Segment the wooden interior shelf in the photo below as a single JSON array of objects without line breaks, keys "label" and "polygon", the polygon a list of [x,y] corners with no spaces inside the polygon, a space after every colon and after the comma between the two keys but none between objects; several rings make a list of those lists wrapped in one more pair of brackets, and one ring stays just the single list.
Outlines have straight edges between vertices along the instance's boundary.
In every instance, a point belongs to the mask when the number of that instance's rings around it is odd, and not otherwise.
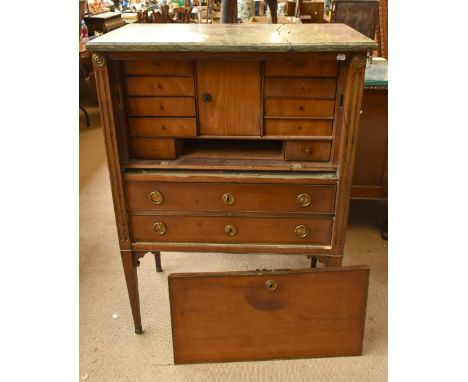
[{"label": "wooden interior shelf", "polygon": [[215,159],[219,158],[230,159],[264,159],[283,160],[283,141],[239,140],[199,139],[186,139],[182,145],[178,157],[180,159],[198,158],[201,159]]}]

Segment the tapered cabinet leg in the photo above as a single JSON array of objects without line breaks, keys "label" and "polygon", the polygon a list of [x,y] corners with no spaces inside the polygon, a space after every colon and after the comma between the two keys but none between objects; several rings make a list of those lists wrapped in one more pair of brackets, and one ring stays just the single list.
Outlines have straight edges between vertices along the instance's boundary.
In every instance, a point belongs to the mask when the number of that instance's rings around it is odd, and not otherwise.
[{"label": "tapered cabinet leg", "polygon": [[140,334],[142,333],[141,317],[140,308],[138,285],[137,264],[137,260],[134,256],[134,253],[130,251],[121,251],[121,255],[124,271],[127,287],[131,308],[134,324],[135,329],[135,333]]},{"label": "tapered cabinet leg", "polygon": [[313,256],[311,258],[311,268],[316,268],[317,266],[317,257]]},{"label": "tapered cabinet leg", "polygon": [[161,264],[161,257],[160,252],[154,252],[155,258],[156,268],[157,272],[163,272],[163,270]]}]

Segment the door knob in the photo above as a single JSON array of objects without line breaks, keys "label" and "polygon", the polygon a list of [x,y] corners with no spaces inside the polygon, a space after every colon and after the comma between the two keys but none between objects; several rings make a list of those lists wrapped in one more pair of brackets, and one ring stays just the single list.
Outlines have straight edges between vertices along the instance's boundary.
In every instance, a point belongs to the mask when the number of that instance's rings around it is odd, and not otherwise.
[{"label": "door knob", "polygon": [[206,103],[212,101],[212,95],[208,93],[203,93],[202,96],[202,101]]}]

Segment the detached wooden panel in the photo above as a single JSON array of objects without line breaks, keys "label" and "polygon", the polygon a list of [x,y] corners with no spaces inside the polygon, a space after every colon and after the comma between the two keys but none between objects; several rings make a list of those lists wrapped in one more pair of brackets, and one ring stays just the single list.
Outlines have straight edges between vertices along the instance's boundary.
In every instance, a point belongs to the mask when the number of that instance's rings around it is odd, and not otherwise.
[{"label": "detached wooden panel", "polygon": [[285,160],[295,160],[318,161],[326,161],[330,160],[331,150],[331,142],[303,141],[285,141],[285,147],[284,156]]},{"label": "detached wooden panel", "polygon": [[335,100],[296,99],[265,99],[265,116],[292,117],[333,117],[334,112]]},{"label": "detached wooden panel", "polygon": [[351,267],[277,271],[260,274],[256,272],[192,273],[169,275],[168,279],[175,363],[217,362],[360,355],[362,350],[369,276],[369,269],[364,266]]},{"label": "detached wooden panel", "polygon": [[237,243],[242,244],[246,243],[283,244],[330,244],[333,218],[287,217],[263,217],[255,216],[251,217],[227,216],[183,216],[175,215],[146,215],[142,216],[136,215],[130,217],[134,242],[162,242],[185,243],[189,242],[196,243]]},{"label": "detached wooden panel", "polygon": [[327,78],[289,78],[267,77],[265,79],[265,84],[264,93],[266,97],[284,96],[291,97],[304,97],[328,99],[335,99],[336,87],[336,80]]},{"label": "detached wooden panel", "polygon": [[194,98],[190,97],[127,97],[127,111],[129,116],[177,116],[182,117],[195,116],[195,103]]},{"label": "detached wooden panel", "polygon": [[176,159],[176,147],[174,139],[166,138],[132,138],[130,142],[131,144],[131,150],[132,158],[137,159]]},{"label": "detached wooden panel", "polygon": [[194,96],[195,94],[193,77],[126,77],[125,81],[126,87],[126,92],[128,96]]},{"label": "detached wooden panel", "polygon": [[193,62],[189,61],[151,60],[147,61],[124,61],[124,73],[131,75],[158,75],[181,76],[193,76]]},{"label": "detached wooden panel", "polygon": [[198,102],[200,129],[200,135],[245,136],[260,136],[261,102],[261,87],[260,62],[248,62],[226,61],[221,62],[211,61],[197,62]]},{"label": "detached wooden panel", "polygon": [[291,119],[264,119],[264,135],[269,136],[331,136],[333,131],[333,120]]},{"label": "detached wooden panel", "polygon": [[338,65],[336,61],[280,61],[276,62],[265,62],[265,76],[299,77],[336,77],[338,73]]},{"label": "detached wooden panel", "polygon": [[129,130],[130,136],[141,137],[167,136],[178,137],[197,136],[196,127],[196,118],[159,118],[131,117],[128,120]]}]

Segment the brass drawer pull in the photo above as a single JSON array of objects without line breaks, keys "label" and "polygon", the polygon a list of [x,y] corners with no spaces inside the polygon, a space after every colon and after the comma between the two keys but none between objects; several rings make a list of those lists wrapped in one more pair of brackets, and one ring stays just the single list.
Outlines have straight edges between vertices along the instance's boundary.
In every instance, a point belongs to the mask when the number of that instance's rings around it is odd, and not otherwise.
[{"label": "brass drawer pull", "polygon": [[265,286],[267,290],[272,291],[276,290],[278,285],[277,286],[277,282],[273,280],[268,280],[265,282]]},{"label": "brass drawer pull", "polygon": [[299,225],[295,228],[295,232],[298,237],[305,237],[309,234],[309,230],[307,226],[305,225]]},{"label": "brass drawer pull", "polygon": [[299,105],[298,109],[301,111],[305,110],[303,109],[305,108],[301,105]]},{"label": "brass drawer pull", "polygon": [[302,207],[306,207],[310,205],[311,199],[310,195],[306,194],[299,194],[297,197],[297,204]]},{"label": "brass drawer pull", "polygon": [[227,225],[224,229],[224,231],[227,235],[232,236],[236,235],[237,231],[236,227],[233,225]]},{"label": "brass drawer pull", "polygon": [[157,89],[162,90],[162,85],[159,83],[157,83],[156,86]]},{"label": "brass drawer pull", "polygon": [[154,191],[149,194],[149,199],[156,205],[158,205],[162,203],[164,199],[162,194],[158,191]]},{"label": "brass drawer pull", "polygon": [[162,222],[156,222],[155,224],[154,222],[153,228],[156,234],[161,235],[163,235],[166,231],[167,229],[166,225]]},{"label": "brass drawer pull", "polygon": [[163,104],[159,104],[159,108],[158,106],[159,110],[164,110],[164,108]]},{"label": "brass drawer pull", "polygon": [[229,193],[226,193],[222,195],[222,202],[227,205],[232,205],[235,201],[235,196]]}]

